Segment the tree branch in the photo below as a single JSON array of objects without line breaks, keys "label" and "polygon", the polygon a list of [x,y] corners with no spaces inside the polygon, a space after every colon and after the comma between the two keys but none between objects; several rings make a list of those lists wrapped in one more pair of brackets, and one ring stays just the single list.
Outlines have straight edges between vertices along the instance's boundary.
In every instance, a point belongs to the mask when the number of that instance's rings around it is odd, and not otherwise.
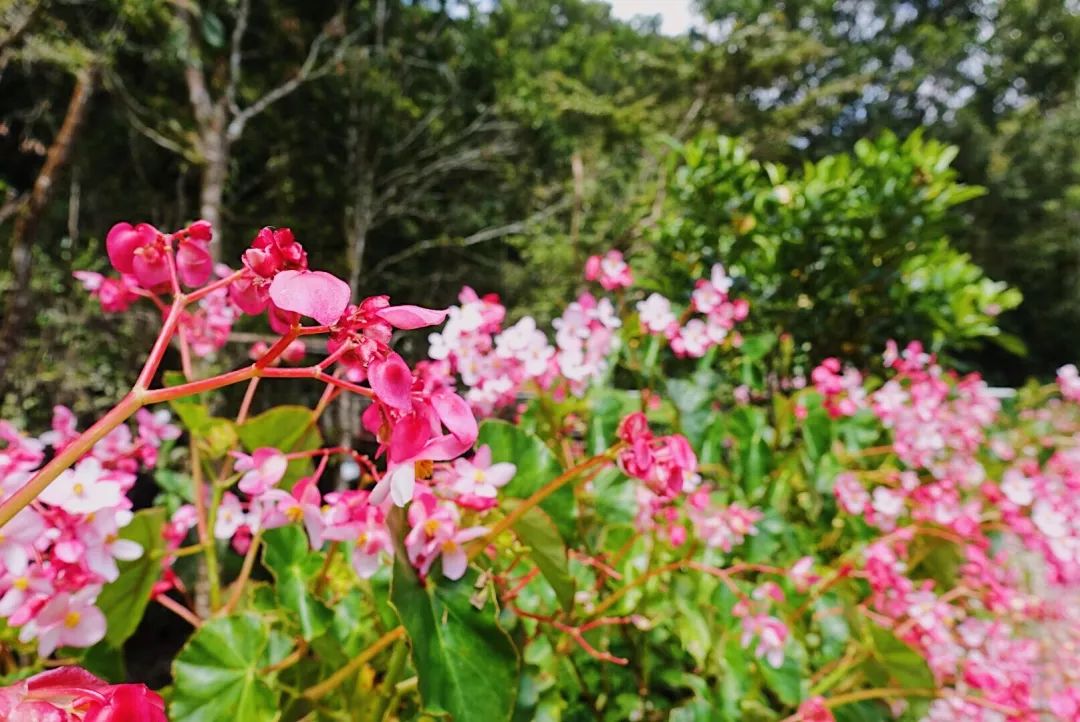
[{"label": "tree branch", "polygon": [[331,35],[331,28],[338,22],[339,18],[332,18],[312,42],[304,61],[297,73],[280,85],[265,94],[246,108],[238,109],[228,127],[228,136],[230,141],[236,141],[241,135],[247,122],[276,102],[286,97],[306,82],[324,74],[339,60],[356,36],[355,33],[347,35],[338,43],[330,57],[323,64],[316,66],[323,45]]},{"label": "tree branch", "polygon": [[250,12],[250,0],[240,0],[232,35],[229,62],[229,76],[226,91],[226,97],[230,112],[235,116],[240,115],[241,111],[237,103],[236,94],[242,75],[242,41],[247,29]]},{"label": "tree branch", "polygon": [[524,219],[500,226],[484,229],[463,238],[439,238],[420,241],[397,253],[382,259],[372,270],[372,275],[377,275],[386,269],[419,254],[439,248],[464,248],[488,241],[524,232],[530,226],[557,213],[570,205],[571,197],[566,196]]}]

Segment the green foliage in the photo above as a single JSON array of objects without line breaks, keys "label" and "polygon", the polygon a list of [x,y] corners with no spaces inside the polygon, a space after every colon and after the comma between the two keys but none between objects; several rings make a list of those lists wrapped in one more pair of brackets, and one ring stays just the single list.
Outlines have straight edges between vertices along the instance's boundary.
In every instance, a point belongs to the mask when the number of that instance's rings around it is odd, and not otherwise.
[{"label": "green foliage", "polygon": [[192,722],[235,722],[239,720],[274,720],[279,718],[278,695],[270,686],[271,677],[259,671],[282,659],[289,650],[274,641],[269,627],[256,615],[247,613],[209,620],[195,633],[173,663],[174,689],[169,710],[171,718]]},{"label": "green foliage", "polygon": [[874,142],[860,140],[851,154],[832,155],[798,169],[755,161],[748,146],[730,137],[704,137],[679,147],[669,175],[666,211],[657,228],[655,251],[640,263],[652,283],[674,295],[719,262],[741,277],[753,296],[751,322],[755,329],[794,334],[798,350],[815,358],[838,354],[862,362],[877,354],[888,338],[923,338],[938,351],[957,352],[977,346],[986,337],[1008,344],[995,318],[1020,303],[1018,292],[986,278],[967,256],[950,249],[946,235],[957,223],[954,207],[982,194],[982,189],[958,183],[950,164],[957,150],[914,133],[904,141],[887,132]]},{"label": "green foliage", "polygon": [[[492,449],[492,462],[512,462],[517,468],[514,478],[500,490],[501,494],[514,498],[526,498],[560,475],[563,470],[552,451],[535,435],[515,427],[507,422],[488,419],[481,424],[477,446],[487,445]],[[541,503],[540,507],[550,516],[564,539],[571,539],[575,533],[575,501],[572,487],[564,485]]]},{"label": "green foliage", "polygon": [[487,589],[481,584],[477,592],[477,573],[469,572],[462,579],[452,582],[434,578],[421,580],[408,562],[403,548],[399,547],[395,559],[391,599],[411,639],[413,663],[419,673],[419,688],[424,710],[434,714],[446,714],[461,722],[496,722],[510,719],[514,705],[520,662],[517,652],[509,637],[498,624]]},{"label": "green foliage", "polygon": [[[286,405],[276,407],[248,420],[236,429],[240,441],[248,452],[264,447],[276,448],[286,453],[313,450],[322,446],[323,440],[318,425],[313,421],[311,409],[301,406]],[[299,459],[290,462],[281,484],[287,488],[312,470],[312,462],[308,459]]]},{"label": "green foliage", "polygon": [[138,559],[118,562],[120,573],[118,578],[104,587],[97,601],[98,606],[106,616],[107,626],[105,642],[116,649],[134,633],[150,600],[151,592],[161,573],[161,559],[164,549],[162,530],[165,520],[165,510],[159,507],[137,511],[131,522],[119,532],[120,538],[134,541],[142,547],[144,553]]},{"label": "green foliage", "polygon": [[311,551],[305,531],[298,526],[291,525],[267,531],[263,539],[264,546],[263,561],[275,578],[275,591],[281,607],[293,615],[304,639],[310,641],[326,632],[333,620],[333,612],[314,595],[310,589],[311,581],[324,565],[324,554]]}]

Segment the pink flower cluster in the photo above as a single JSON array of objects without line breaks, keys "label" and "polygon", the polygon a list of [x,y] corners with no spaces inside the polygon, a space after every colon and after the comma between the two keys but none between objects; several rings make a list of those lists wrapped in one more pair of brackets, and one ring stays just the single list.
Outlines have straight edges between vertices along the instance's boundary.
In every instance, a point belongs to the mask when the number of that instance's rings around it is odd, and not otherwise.
[{"label": "pink flower cluster", "polygon": [[588,258],[585,267],[585,279],[591,281],[597,281],[607,292],[629,288],[633,283],[632,273],[621,252],[617,250],[610,250],[602,256],[594,255]]},{"label": "pink flower cluster", "polygon": [[[245,551],[254,533],[295,523],[304,525],[312,548],[320,549],[326,541],[352,544],[352,562],[356,573],[364,579],[374,575],[383,559],[393,558],[394,550],[386,520],[391,504],[400,501],[393,489],[390,497],[375,490],[349,490],[320,495],[317,484],[329,457],[325,454],[315,474],[298,481],[289,493],[278,487],[288,467],[289,457],[274,449],[265,448],[248,455],[238,453],[235,469],[242,474],[237,488],[247,499],[226,491],[215,516],[214,537],[230,541],[240,554]],[[425,576],[435,560],[441,556],[444,575],[455,580],[464,574],[467,562],[463,545],[487,532],[483,526],[463,526],[463,520],[495,507],[497,490],[509,482],[517,469],[510,463],[492,463],[490,449],[483,445],[471,459],[459,458],[452,463],[436,465],[431,484],[413,481],[406,501],[413,501],[407,514],[411,529],[404,542],[410,562]],[[181,540],[195,524],[189,508],[184,506],[174,514],[169,536]]]},{"label": "pink flower cluster", "polygon": [[[835,479],[835,492],[840,509],[879,528],[886,534],[864,549],[862,573],[871,586],[870,607],[901,638],[924,656],[944,694],[932,703],[925,720],[1037,720],[1047,707],[1062,719],[1077,719],[1080,681],[1073,672],[1080,664],[1076,643],[1045,644],[1051,638],[1038,630],[1053,629],[1064,639],[1077,637],[1076,615],[1069,606],[1027,582],[1033,575],[1064,589],[1064,600],[1073,598],[1080,575],[1080,415],[1075,407],[1055,400],[1021,417],[1021,423],[1002,433],[990,433],[997,419],[998,403],[978,376],[960,377],[942,370],[916,343],[901,352],[891,343],[885,358],[894,375],[869,397],[872,409],[892,435],[891,448],[902,468],[844,472]],[[933,580],[913,578],[911,561],[917,538],[925,534],[930,543],[954,549],[961,557],[955,589],[938,590]],[[1018,545],[1037,553],[1037,558],[1017,552]],[[1068,375],[1059,387],[1068,401]],[[1025,559],[1023,571],[1014,567],[1016,558]],[[989,530],[1005,535],[992,541]]]},{"label": "pink flower cluster", "polygon": [[733,610],[733,615],[741,620],[742,625],[741,646],[748,649],[756,638],[754,653],[756,657],[775,669],[782,666],[785,656],[785,647],[790,634],[788,627],[780,620],[768,613],[773,605],[784,602],[786,596],[774,582],[765,582],[754,590],[749,599],[743,599],[737,602]]},{"label": "pink flower cluster", "polygon": [[[39,655],[48,656],[59,646],[88,647],[99,641],[105,633],[105,617],[94,604],[103,585],[119,577],[117,561],[138,559],[144,551],[138,543],[120,538],[119,533],[134,518],[127,492],[135,483],[137,471],[155,466],[161,443],[179,437],[179,430],[170,423],[168,411],[138,411],[136,435],[128,426],[120,426],[96,444],[74,467],[63,472],[36,500],[7,523],[0,534],[0,616],[17,629],[22,642],[37,641]],[[75,417],[69,409],[59,406],[54,409],[53,429],[37,440],[20,434],[7,422],[0,422],[0,437],[6,445],[0,451],[0,490],[5,498],[16,491],[43,463],[48,446],[61,452],[77,435]]]},{"label": "pink flower cluster", "polygon": [[713,500],[709,489],[704,486],[694,491],[688,498],[687,514],[697,536],[707,547],[720,550],[727,553],[744,542],[746,537],[758,534],[756,524],[761,521],[763,515],[759,510],[742,506],[736,503],[724,506],[717,505]]},{"label": "pink flower cluster", "polygon": [[610,300],[584,293],[567,307],[561,317],[553,322],[556,344],[554,348],[530,316],[505,329],[501,327],[506,311],[494,296],[479,297],[471,288],[464,288],[459,297],[461,305],[450,309],[448,320],[442,331],[431,335],[429,355],[436,363],[422,367],[422,372],[436,384],[449,386],[449,374],[457,374],[466,388],[465,397],[476,411],[486,415],[515,403],[524,386],[533,383],[543,388],[558,386],[576,394],[583,393],[588,384],[607,370],[607,358],[615,346],[615,333],[621,323]]},{"label": "pink flower cluster", "polygon": [[863,375],[856,369],[850,366],[842,370],[840,361],[835,358],[827,358],[811,372],[811,378],[814,388],[823,396],[823,406],[832,418],[852,416],[860,409],[866,406],[866,392],[863,386]]},{"label": "pink flower cluster", "polygon": [[558,371],[572,393],[579,396],[584,393],[590,382],[602,376],[608,367],[607,357],[616,347],[616,331],[621,326],[621,322],[610,299],[603,297],[598,299],[588,293],[582,293],[577,300],[569,304],[560,318],[553,321],[556,343],[558,350],[555,357]]},{"label": "pink flower cluster", "polygon": [[641,327],[650,334],[666,336],[673,352],[679,357],[702,358],[708,350],[729,340],[736,345],[741,342],[737,336],[731,334],[736,324],[746,319],[749,312],[749,303],[744,299],[731,299],[729,295],[733,282],[721,264],[715,264],[708,279],[699,279],[692,294],[689,312],[703,315],[691,317],[681,323],[674,313],[671,301],[656,292],[637,304]]}]

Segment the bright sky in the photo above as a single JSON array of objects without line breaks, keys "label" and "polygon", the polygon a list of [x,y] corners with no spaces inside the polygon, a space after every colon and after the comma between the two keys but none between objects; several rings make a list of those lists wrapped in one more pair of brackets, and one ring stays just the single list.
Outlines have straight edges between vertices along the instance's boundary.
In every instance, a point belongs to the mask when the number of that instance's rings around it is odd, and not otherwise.
[{"label": "bright sky", "polygon": [[694,15],[691,10],[691,0],[607,0],[612,7],[613,13],[616,17],[627,20],[637,15],[662,15],[662,32],[669,35],[680,34],[687,31],[693,23]]}]

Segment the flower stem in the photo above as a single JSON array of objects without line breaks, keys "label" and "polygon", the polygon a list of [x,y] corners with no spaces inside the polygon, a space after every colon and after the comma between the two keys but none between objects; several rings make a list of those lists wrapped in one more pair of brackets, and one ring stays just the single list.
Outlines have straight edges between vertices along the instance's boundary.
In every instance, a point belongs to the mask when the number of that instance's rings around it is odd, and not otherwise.
[{"label": "flower stem", "polygon": [[482,550],[502,533],[513,526],[530,509],[536,506],[582,472],[599,464],[610,463],[612,449],[602,454],[593,457],[569,469],[551,481],[535,492],[494,525],[486,535],[474,543],[468,554],[470,560],[476,557]]},{"label": "flower stem", "polygon": [[388,632],[381,637],[325,680],[318,684],[308,688],[303,695],[306,699],[313,700],[320,699],[335,689],[351,677],[365,664],[386,648],[398,640],[404,637],[406,633],[403,626],[398,626]]}]

